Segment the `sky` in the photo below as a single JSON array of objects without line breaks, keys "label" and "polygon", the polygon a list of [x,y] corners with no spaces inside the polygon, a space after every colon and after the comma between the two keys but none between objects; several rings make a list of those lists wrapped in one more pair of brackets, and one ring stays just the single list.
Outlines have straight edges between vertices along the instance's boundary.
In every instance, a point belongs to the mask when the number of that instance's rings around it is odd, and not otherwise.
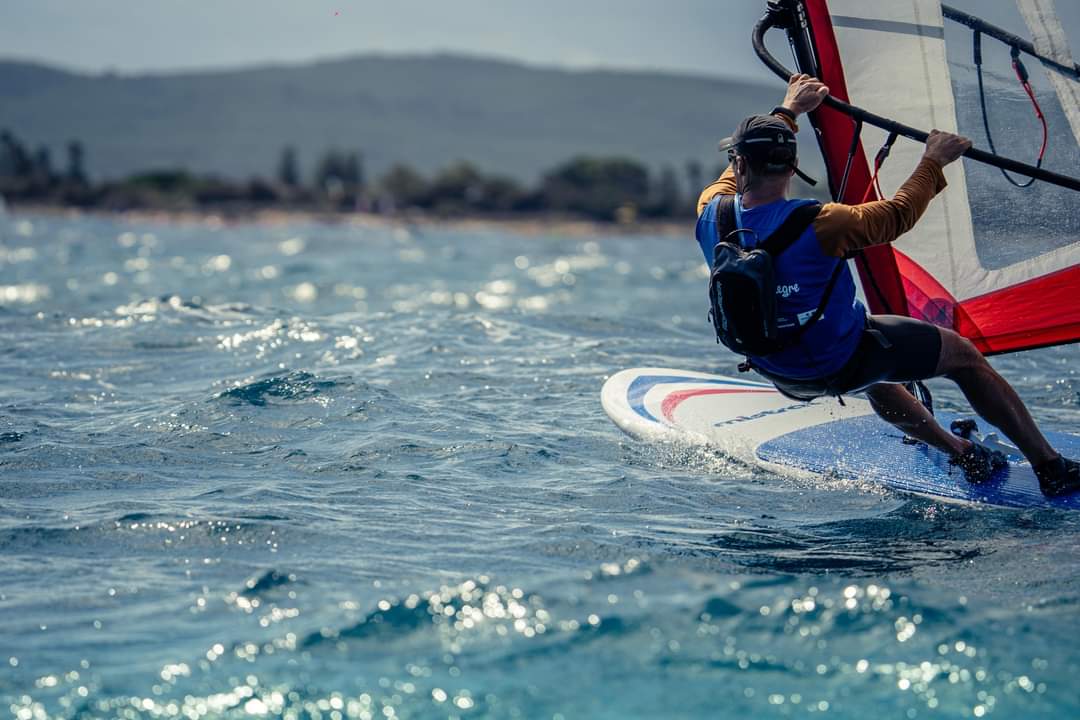
[{"label": "sky", "polygon": [[[774,81],[753,54],[749,39],[753,24],[763,13],[766,0],[544,0],[452,0],[438,3],[425,0],[13,0],[0,0],[0,57],[37,60],[71,69],[128,73],[235,67],[271,62],[296,62],[369,52],[401,54],[450,51],[510,59],[533,64],[579,68],[608,67],[690,72]],[[1013,27],[1017,17],[1013,0],[951,0],[952,5]],[[1057,0],[1058,11],[1071,38],[1080,38],[1080,1]]]},{"label": "sky", "polygon": [[[127,72],[227,67],[274,61],[292,62],[367,52],[426,53],[445,50],[513,59],[534,64],[579,67],[647,68],[732,75],[750,72],[761,78],[769,77],[749,51],[750,30],[765,8],[764,0],[675,0],[671,5],[650,0],[547,0],[541,3],[518,0],[384,1],[360,0],[4,0],[0,16],[0,55],[39,60],[81,70]],[[716,15],[717,6],[726,6],[722,16]]]}]

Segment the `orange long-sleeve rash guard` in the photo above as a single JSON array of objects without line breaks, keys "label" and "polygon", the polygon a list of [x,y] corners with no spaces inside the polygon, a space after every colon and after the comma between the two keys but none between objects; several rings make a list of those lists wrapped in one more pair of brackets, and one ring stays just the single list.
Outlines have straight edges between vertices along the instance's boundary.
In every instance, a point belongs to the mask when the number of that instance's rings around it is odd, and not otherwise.
[{"label": "orange long-sleeve rash guard", "polygon": [[[923,158],[909,178],[902,185],[893,198],[854,205],[838,203],[826,203],[812,225],[823,252],[830,256],[845,257],[863,248],[892,242],[912,228],[925,211],[932,199],[947,186],[941,165],[934,160]],[[735,194],[737,190],[733,169],[729,166],[719,178],[704,189],[699,198],[698,215],[716,195]]]}]

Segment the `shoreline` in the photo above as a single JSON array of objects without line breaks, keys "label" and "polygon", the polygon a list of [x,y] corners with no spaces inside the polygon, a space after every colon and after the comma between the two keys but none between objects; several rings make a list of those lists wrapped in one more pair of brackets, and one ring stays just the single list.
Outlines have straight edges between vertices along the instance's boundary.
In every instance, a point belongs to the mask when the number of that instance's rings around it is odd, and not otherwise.
[{"label": "shoreline", "polygon": [[203,225],[215,228],[234,225],[255,225],[276,226],[294,224],[315,224],[375,228],[407,227],[425,229],[436,228],[463,231],[505,231],[519,235],[532,236],[557,234],[573,237],[597,237],[607,235],[627,237],[656,237],[685,238],[693,233],[693,218],[688,215],[686,221],[664,220],[651,220],[629,223],[607,222],[571,217],[532,215],[494,217],[490,216],[472,216],[444,218],[422,214],[389,215],[361,212],[342,212],[290,209],[252,209],[220,212],[196,210],[150,209],[115,210],[48,204],[23,203],[5,206],[8,218],[32,215],[69,218],[96,217],[135,223],[149,223]]}]

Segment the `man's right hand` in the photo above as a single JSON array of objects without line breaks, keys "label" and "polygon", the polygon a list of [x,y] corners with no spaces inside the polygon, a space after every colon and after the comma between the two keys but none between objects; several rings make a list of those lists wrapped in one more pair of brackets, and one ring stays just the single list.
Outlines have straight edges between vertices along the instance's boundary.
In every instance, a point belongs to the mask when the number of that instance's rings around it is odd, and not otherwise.
[{"label": "man's right hand", "polygon": [[797,116],[801,114],[815,110],[829,93],[829,88],[817,78],[804,74],[795,74],[790,77],[787,92],[782,106],[790,110]]},{"label": "man's right hand", "polygon": [[972,142],[965,137],[932,129],[926,141],[923,157],[934,160],[943,167],[956,160],[972,147]]}]

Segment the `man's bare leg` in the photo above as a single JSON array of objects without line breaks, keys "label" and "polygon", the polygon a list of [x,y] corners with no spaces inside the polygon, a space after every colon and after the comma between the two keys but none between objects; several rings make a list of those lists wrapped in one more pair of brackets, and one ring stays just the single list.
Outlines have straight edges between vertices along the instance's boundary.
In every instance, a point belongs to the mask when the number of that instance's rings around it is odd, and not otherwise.
[{"label": "man's bare leg", "polygon": [[[1015,390],[993,369],[971,342],[952,332],[938,328],[943,341],[936,374],[945,376],[956,382],[976,412],[985,420],[1003,431],[1030,461],[1038,476],[1040,487],[1045,494],[1054,497],[1080,491],[1080,466],[1075,462],[1064,458],[1051,447],[1037,427]],[[971,442],[954,436],[939,425],[923,404],[901,385],[881,383],[870,387],[866,392],[873,408],[879,416],[910,435],[957,458],[969,448]]]},{"label": "man's bare leg", "polygon": [[976,413],[986,421],[1000,429],[1021,451],[1034,467],[1059,456],[1039,430],[1023,402],[1007,381],[999,375],[971,342],[954,332],[939,328],[942,338],[942,344],[937,373],[956,382]]},{"label": "man's bare leg", "polygon": [[961,438],[944,429],[935,419],[926,407],[902,385],[885,383],[879,383],[867,389],[866,394],[875,412],[882,418],[907,434],[950,455],[959,455],[971,445],[970,441]]}]

